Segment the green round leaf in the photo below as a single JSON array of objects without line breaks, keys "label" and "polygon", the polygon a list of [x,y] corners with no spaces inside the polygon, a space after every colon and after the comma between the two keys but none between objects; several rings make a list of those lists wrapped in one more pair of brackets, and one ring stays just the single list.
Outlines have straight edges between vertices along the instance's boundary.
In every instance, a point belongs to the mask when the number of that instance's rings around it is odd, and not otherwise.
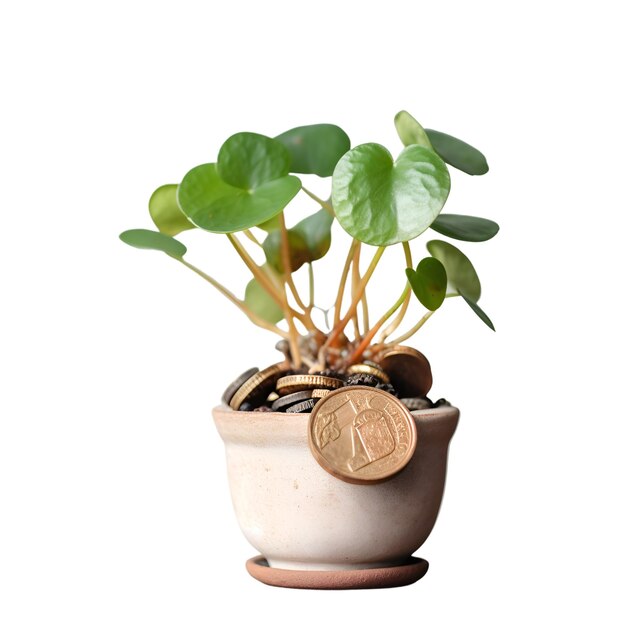
[{"label": "green round leaf", "polygon": [[[295,273],[302,265],[308,261],[309,253],[306,242],[302,236],[292,230],[288,230],[287,237],[289,251],[291,271]],[[282,239],[282,234],[280,229],[270,232],[263,243],[263,248],[269,265],[281,275],[284,271],[281,249]]]},{"label": "green round leaf", "polygon": [[[314,214],[302,220],[292,228],[287,231],[291,271],[295,272],[305,263],[312,262],[321,258],[328,252],[331,242],[331,229],[333,218],[326,210],[322,209]],[[281,249],[282,238],[280,229],[270,231],[263,244],[268,264],[279,273],[283,273],[283,267]]]},{"label": "green round leaf", "polygon": [[290,159],[289,152],[280,142],[260,134],[247,132],[240,132],[232,136],[224,142],[219,152],[217,162],[217,172],[224,182],[241,189],[253,190],[266,183],[284,177],[289,173]]},{"label": "green round leaf", "polygon": [[125,231],[119,235],[120,239],[125,243],[133,247],[161,251],[175,258],[182,258],[187,251],[186,247],[183,244],[172,237],[159,232],[142,229],[135,229]]},{"label": "green round leaf", "polygon": [[440,214],[433,222],[430,227],[437,232],[443,235],[459,240],[474,242],[480,242],[489,240],[497,234],[499,230],[498,224],[488,219],[470,216],[451,214]]},{"label": "green round leaf", "polygon": [[331,229],[334,218],[324,209],[320,209],[319,211],[303,219],[292,228],[291,232],[301,236],[307,246],[308,256],[305,262],[312,262],[321,259],[329,250],[331,243]]},{"label": "green round leaf", "polygon": [[466,173],[472,175],[482,175],[490,171],[485,157],[480,151],[468,144],[454,137],[438,131],[430,129],[425,129],[434,150],[438,153],[445,162]]},{"label": "green round leaf", "polygon": [[450,188],[450,178],[445,164],[433,151],[417,145],[410,145],[402,151],[395,163],[389,151],[379,144],[367,143],[356,147],[341,158],[333,174],[332,201],[336,216],[342,227],[351,235],[358,240],[371,245],[384,246],[413,239],[426,230],[445,204]]},{"label": "green round leaf", "polygon": [[427,243],[427,248],[430,254],[442,263],[447,273],[448,285],[454,292],[464,293],[466,297],[475,302],[479,300],[481,293],[481,287],[479,279],[475,270],[472,264],[469,260],[462,252],[452,245],[446,242],[438,240],[434,240]]},{"label": "green round leaf", "polygon": [[298,193],[302,182],[294,176],[287,176],[262,184],[252,192],[232,186],[224,182],[218,174],[215,164],[204,164],[194,168],[186,174],[178,188],[178,202],[183,212],[196,226],[212,232],[225,233],[240,231],[265,222],[279,213],[293,198]]},{"label": "green round leaf", "polygon": [[481,320],[490,328],[495,332],[495,328],[492,322],[485,312],[481,308],[478,304],[467,297],[461,292],[461,295],[465,301]]},{"label": "green round leaf", "polygon": [[264,320],[271,324],[275,324],[283,319],[283,312],[281,308],[256,279],[252,279],[246,287],[244,300],[246,305],[255,313]]},{"label": "green round leaf", "polygon": [[415,144],[431,149],[432,147],[425,130],[407,111],[401,111],[393,118],[398,135],[404,146]]},{"label": "green round leaf", "polygon": [[261,229],[267,232],[270,232],[277,229],[280,229],[281,225],[280,217],[280,213],[266,221],[256,225],[256,227]]},{"label": "green round leaf", "polygon": [[432,257],[426,257],[420,262],[415,271],[411,268],[406,268],[406,274],[413,291],[423,306],[432,311],[438,309],[442,304],[446,296],[447,280],[446,270],[440,261]]},{"label": "green round leaf", "polygon": [[317,124],[294,128],[276,137],[277,141],[281,142],[291,154],[291,164],[290,171],[296,173],[315,174],[321,177],[331,176],[335,167],[340,158],[350,149],[350,140],[346,133],[336,125],[328,124]]},{"label": "green round leaf", "polygon": [[149,211],[152,219],[159,231],[168,235],[175,235],[181,232],[196,227],[186,217],[180,209],[176,200],[178,185],[174,184],[164,185],[155,190],[149,201]]}]

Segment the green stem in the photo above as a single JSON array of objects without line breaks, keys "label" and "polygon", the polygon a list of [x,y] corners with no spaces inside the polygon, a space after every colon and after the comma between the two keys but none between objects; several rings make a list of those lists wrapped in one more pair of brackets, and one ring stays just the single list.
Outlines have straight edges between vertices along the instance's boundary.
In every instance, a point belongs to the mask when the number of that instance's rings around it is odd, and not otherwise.
[{"label": "green stem", "polygon": [[262,244],[260,242],[252,232],[248,229],[247,229],[243,231],[244,235],[251,241],[258,246],[262,248]]},{"label": "green stem", "polygon": [[309,262],[308,265],[309,292],[309,303],[307,309],[310,313],[314,306],[314,293],[315,289],[313,264]]},{"label": "green stem", "polygon": [[[398,328],[403,319],[410,304],[411,298],[411,290],[409,289],[403,302],[399,312],[393,322],[382,331],[380,339],[380,343],[384,343],[385,339]],[[410,247],[408,242],[403,242],[403,248],[405,256],[406,267],[413,267],[412,258]],[[409,285],[408,280],[406,285]]]},{"label": "green stem", "polygon": [[407,340],[415,334],[425,323],[432,315],[435,311],[428,311],[418,322],[417,324],[404,334],[394,340],[393,343],[400,344]]},{"label": "green stem", "polygon": [[[352,263],[352,289],[351,291],[352,299],[354,299],[361,279],[359,271],[360,259],[360,254],[362,246],[361,242],[359,242],[354,253]],[[361,335],[359,325],[358,312],[353,318],[355,340],[361,340]]]},{"label": "green stem", "polygon": [[[288,238],[286,226],[283,211],[280,215],[281,241],[281,253],[283,269],[284,281],[282,285],[282,293],[285,309],[287,313],[286,318],[289,330],[290,353],[293,364],[296,369],[300,367],[302,362],[299,347],[299,336],[294,321],[291,308],[288,304],[286,286],[291,280],[291,269]],[[295,284],[292,290],[295,298]]]},{"label": "green stem", "polygon": [[275,333],[284,338],[288,338],[288,334],[277,326],[270,324],[261,318],[246,306],[244,302],[240,300],[231,292],[216,280],[195,266],[181,258],[177,260],[182,264],[187,267],[208,282],[246,315],[255,325]]},{"label": "green stem", "polygon": [[341,308],[343,296],[348,274],[353,257],[360,242],[353,238],[344,266],[339,283],[338,290],[335,302],[334,313],[334,326],[339,324],[341,317]]},{"label": "green stem", "polygon": [[316,195],[312,192],[304,187],[301,187],[303,193],[304,192],[316,202],[333,216],[335,215],[334,210],[331,204],[323,200]]}]

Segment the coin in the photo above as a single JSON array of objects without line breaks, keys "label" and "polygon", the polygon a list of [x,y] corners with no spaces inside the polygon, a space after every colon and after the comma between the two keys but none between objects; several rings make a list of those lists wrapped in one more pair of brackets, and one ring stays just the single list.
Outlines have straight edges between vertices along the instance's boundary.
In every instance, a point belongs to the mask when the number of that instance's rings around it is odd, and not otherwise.
[{"label": "coin", "polygon": [[358,363],[353,365],[348,368],[347,372],[349,375],[356,374],[368,374],[376,377],[382,382],[386,383],[390,383],[390,380],[388,376],[379,366],[372,363],[371,361],[367,363]]},{"label": "coin", "polygon": [[273,411],[284,411],[289,407],[300,402],[313,398],[317,398],[318,399],[330,393],[330,390],[322,389],[315,389],[313,390],[306,390],[279,397],[273,402],[271,407]]},{"label": "coin", "polygon": [[231,383],[228,386],[223,393],[222,400],[224,404],[228,405],[237,391],[250,377],[259,372],[259,368],[255,367],[244,372],[239,376]]},{"label": "coin", "polygon": [[401,398],[401,402],[411,411],[416,410],[420,410],[429,409],[433,407],[433,405],[428,398],[418,397],[414,397],[412,398]]},{"label": "coin", "polygon": [[309,418],[308,433],[309,446],[318,463],[330,474],[347,482],[359,484],[373,484],[389,479],[403,469],[410,460],[416,448],[418,435],[415,422],[409,411],[397,398],[379,389],[361,386],[350,386],[333,391],[317,402]]},{"label": "coin", "polygon": [[423,354],[412,347],[396,345],[381,354],[379,358],[379,364],[389,376],[391,383],[401,397],[415,397],[426,396],[432,385],[432,374],[429,362]]},{"label": "coin", "polygon": [[346,381],[346,385],[353,386],[361,385],[375,387],[382,382],[379,378],[370,374],[359,373],[357,374],[352,374],[348,376]]},{"label": "coin", "polygon": [[286,411],[288,413],[309,413],[313,408],[320,400],[320,398],[310,398],[287,408]]},{"label": "coin", "polygon": [[297,374],[284,376],[279,379],[276,384],[276,390],[279,395],[282,396],[304,390],[321,388],[322,389],[336,389],[344,386],[344,381],[337,378],[312,374]]},{"label": "coin", "polygon": [[246,381],[237,391],[233,396],[229,404],[235,410],[239,410],[244,402],[254,408],[264,402],[269,394],[273,389],[278,379],[290,368],[287,362],[282,362],[271,366],[255,374]]}]

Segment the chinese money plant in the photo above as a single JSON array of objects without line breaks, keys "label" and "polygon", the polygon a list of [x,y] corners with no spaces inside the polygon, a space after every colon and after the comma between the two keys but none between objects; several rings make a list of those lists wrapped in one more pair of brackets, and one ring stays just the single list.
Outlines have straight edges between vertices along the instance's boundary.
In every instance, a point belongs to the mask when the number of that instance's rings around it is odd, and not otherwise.
[{"label": "chinese money plant", "polygon": [[[396,129],[405,148],[395,157],[381,144],[367,143],[351,148],[349,136],[332,123],[297,127],[273,138],[250,132],[240,132],[225,140],[214,161],[191,168],[179,184],[161,185],[149,200],[149,212],[157,230],[134,229],[123,232],[119,237],[130,246],[161,251],[205,279],[255,324],[282,337],[281,346],[294,368],[312,373],[330,369],[338,372],[375,355],[388,345],[406,342],[448,298],[459,297],[492,330],[492,322],[478,304],[482,288],[475,270],[467,256],[451,243],[435,238],[426,242],[427,255],[416,263],[410,242],[430,230],[448,238],[469,242],[489,241],[498,231],[498,225],[487,218],[441,213],[451,188],[448,165],[469,175],[484,175],[489,169],[485,158],[477,149],[447,134],[423,128],[413,117],[403,110],[395,116]],[[185,259],[187,248],[174,236],[195,227],[226,238],[252,275],[241,298]],[[314,300],[314,266],[329,251],[334,220],[352,237],[340,274],[334,303],[326,303],[324,328],[315,323],[311,312],[321,308]],[[394,244],[403,247],[403,288],[379,319],[369,319],[367,287],[383,253]],[[301,192],[309,197],[316,210],[289,229],[284,217],[291,201]],[[330,199],[324,200],[305,187],[298,173],[331,179]],[[406,332],[397,332],[404,321],[411,297],[416,297],[426,311],[418,320],[408,321]],[[298,272],[307,272],[308,294],[300,294],[293,277]],[[362,267],[361,259],[364,246],[374,246],[369,262]],[[257,247],[265,262],[257,263],[249,250]]]}]

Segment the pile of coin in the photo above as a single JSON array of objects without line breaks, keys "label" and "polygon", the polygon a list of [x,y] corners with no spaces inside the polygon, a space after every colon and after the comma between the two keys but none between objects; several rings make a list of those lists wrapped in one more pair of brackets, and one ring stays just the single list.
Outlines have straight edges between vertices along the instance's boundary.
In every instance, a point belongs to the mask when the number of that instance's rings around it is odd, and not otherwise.
[{"label": "pile of coin", "polygon": [[420,410],[448,404],[443,398],[434,403],[425,396],[432,386],[432,376],[430,366],[425,356],[413,348],[396,345],[382,352],[375,362],[366,360],[352,365],[344,371],[325,370],[314,374],[293,370],[287,361],[272,365],[262,370],[256,367],[249,369],[236,378],[223,393],[222,401],[234,410],[264,412],[310,413],[319,401],[332,392],[341,388],[358,386],[374,388],[398,398],[408,410]]}]

